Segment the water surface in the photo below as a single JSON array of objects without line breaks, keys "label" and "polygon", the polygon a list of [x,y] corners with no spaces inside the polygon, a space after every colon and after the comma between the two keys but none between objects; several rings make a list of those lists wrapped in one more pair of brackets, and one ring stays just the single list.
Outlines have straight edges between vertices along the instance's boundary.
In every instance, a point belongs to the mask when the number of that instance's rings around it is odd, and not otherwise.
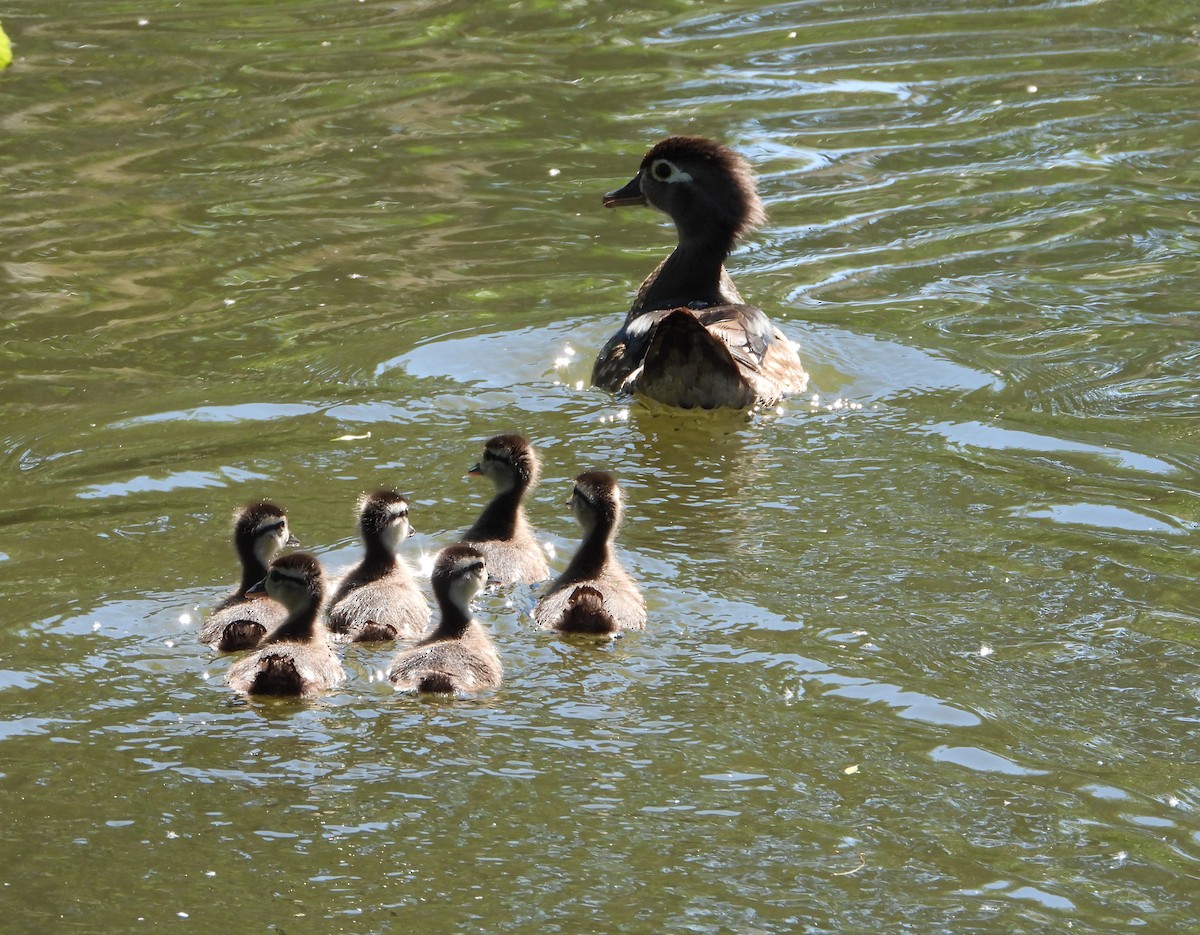
[{"label": "water surface", "polygon": [[[119,931],[174,922],[189,930],[534,932],[1184,932],[1193,927],[1200,854],[1197,724],[1200,282],[1196,269],[1200,50],[1191,3],[1036,2],[547,4],[329,2],[16,2],[2,13],[16,61],[0,78],[0,319],[4,606],[0,636],[0,774],[6,854],[0,903],[11,931]],[[348,685],[316,704],[241,703],[222,684],[228,663],[195,642],[201,614],[235,579],[227,525],[237,503],[268,495],[287,505],[296,534],[335,569],[354,560],[353,502],[362,491],[387,484],[411,494],[417,534],[405,551],[419,565],[470,523],[486,493],[463,476],[486,436],[527,433],[545,460],[530,514],[561,567],[577,535],[562,504],[577,470],[612,469],[629,496],[621,553],[648,595],[649,629],[601,649],[534,632],[527,588],[488,595],[479,605],[504,653],[508,681],[496,695],[443,703],[397,697],[379,677],[387,650],[347,649]],[[755,417],[667,413],[587,388],[592,358],[673,236],[649,210],[603,211],[598,196],[631,176],[646,145],[676,131],[718,136],[756,163],[771,219],[730,261],[735,279],[803,348],[812,394]]]}]

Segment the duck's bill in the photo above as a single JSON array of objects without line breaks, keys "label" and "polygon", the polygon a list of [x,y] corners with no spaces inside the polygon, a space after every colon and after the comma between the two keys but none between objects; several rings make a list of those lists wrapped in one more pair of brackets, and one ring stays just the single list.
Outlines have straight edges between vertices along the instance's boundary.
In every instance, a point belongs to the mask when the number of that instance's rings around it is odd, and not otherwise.
[{"label": "duck's bill", "polygon": [[603,197],[603,203],[605,207],[611,208],[630,205],[646,205],[647,201],[641,189],[639,172],[631,181],[621,188],[607,193]]}]

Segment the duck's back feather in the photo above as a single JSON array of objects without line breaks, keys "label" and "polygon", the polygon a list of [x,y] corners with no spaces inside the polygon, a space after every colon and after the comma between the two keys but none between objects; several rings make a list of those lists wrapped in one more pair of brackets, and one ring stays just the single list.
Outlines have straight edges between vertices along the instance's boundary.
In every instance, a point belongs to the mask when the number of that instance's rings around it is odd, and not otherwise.
[{"label": "duck's back feather", "polygon": [[236,663],[226,676],[227,683],[235,690],[249,695],[304,696],[313,695],[337,685],[344,679],[344,672],[340,661],[323,640],[315,643],[298,643],[284,642],[273,644]]},{"label": "duck's back feather", "polygon": [[598,360],[593,382],[611,389],[642,394],[666,404],[684,408],[748,407],[757,401],[770,405],[784,395],[803,391],[807,379],[793,343],[780,333],[759,308],[741,304],[726,304],[700,308],[680,307],[641,314],[626,325]]},{"label": "duck's back feather", "polygon": [[445,639],[430,637],[415,647],[398,653],[389,667],[388,678],[398,690],[422,692],[469,692],[498,687],[502,678],[502,664],[494,645],[481,625],[473,620],[460,638]]},{"label": "duck's back feather", "polygon": [[340,585],[331,604],[327,617],[330,631],[347,636],[351,641],[412,640],[420,638],[429,623],[431,614],[424,597],[409,575],[394,574],[379,580],[358,583],[350,577]]},{"label": "duck's back feather", "polygon": [[626,630],[639,630],[645,627],[646,614],[644,600],[633,581],[619,564],[612,562],[598,576],[583,581],[555,582],[536,604],[533,613],[535,622],[542,629],[588,634],[611,634]]}]

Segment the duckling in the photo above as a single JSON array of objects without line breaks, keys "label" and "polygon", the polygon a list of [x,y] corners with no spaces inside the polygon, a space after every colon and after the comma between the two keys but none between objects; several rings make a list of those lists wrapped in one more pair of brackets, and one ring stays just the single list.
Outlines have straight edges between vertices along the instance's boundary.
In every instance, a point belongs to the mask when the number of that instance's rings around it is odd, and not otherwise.
[{"label": "duckling", "polygon": [[431,616],[429,608],[407,564],[397,553],[398,545],[412,533],[407,499],[395,491],[380,490],[359,500],[359,526],[366,553],[361,562],[341,578],[333,593],[327,615],[328,626],[334,633],[349,634],[353,642],[404,640],[418,639],[428,624]]},{"label": "duckling", "polygon": [[398,690],[434,693],[457,693],[499,687],[502,677],[502,664],[494,644],[483,625],[471,617],[470,601],[485,585],[487,578],[486,558],[481,550],[462,544],[444,548],[436,559],[431,581],[440,612],[440,620],[433,632],[414,647],[397,653],[389,668],[388,677]]},{"label": "duckling", "polygon": [[660,141],[647,152],[634,179],[621,188],[604,195],[604,206],[650,205],[670,215],[677,228],[678,246],[643,282],[622,327],[603,347],[593,368],[592,384],[613,391],[641,394],[673,407],[744,408],[757,404],[771,405],[787,394],[803,392],[808,382],[795,344],[784,336],[758,307],[746,305],[723,266],[737,239],[766,219],[749,163],[727,147],[705,138],[676,136]]},{"label": "duckling", "polygon": [[577,476],[568,504],[584,532],[582,543],[564,572],[553,581],[534,607],[533,616],[539,628],[569,632],[611,636],[622,630],[644,629],[646,616],[644,601],[636,585],[612,553],[612,544],[623,513],[622,496],[614,479],[605,472],[584,472]]},{"label": "duckling", "polygon": [[290,532],[284,510],[270,501],[251,502],[239,509],[235,515],[233,541],[242,566],[242,577],[238,588],[219,603],[203,625],[199,640],[223,653],[255,647],[269,630],[279,625],[287,617],[287,610],[265,593],[248,593],[252,587],[266,576],[268,563],[282,547],[299,545]]},{"label": "duckling", "polygon": [[535,451],[526,439],[518,435],[497,435],[486,442],[481,460],[469,469],[468,475],[487,477],[495,485],[495,495],[471,528],[462,537],[462,543],[472,545],[486,556],[491,581],[498,584],[529,583],[544,580],[550,576],[550,570],[543,551],[529,529],[522,505],[523,498],[537,483],[539,464]]},{"label": "duckling", "polygon": [[273,560],[264,582],[257,585],[287,608],[287,616],[283,623],[262,639],[257,651],[234,664],[227,673],[226,681],[234,690],[249,695],[310,696],[337,685],[344,679],[343,666],[330,645],[324,627],[317,621],[326,596],[325,578],[318,560],[308,553],[292,553]]}]

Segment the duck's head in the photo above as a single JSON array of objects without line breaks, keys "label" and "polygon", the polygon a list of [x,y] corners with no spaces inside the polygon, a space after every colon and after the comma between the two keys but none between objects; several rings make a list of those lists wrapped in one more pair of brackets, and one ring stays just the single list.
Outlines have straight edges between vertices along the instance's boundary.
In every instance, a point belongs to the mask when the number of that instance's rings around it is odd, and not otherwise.
[{"label": "duck's head", "polygon": [[472,546],[459,544],[445,548],[437,555],[431,576],[431,582],[435,596],[440,600],[448,600],[469,617],[469,603],[483,588],[487,581],[487,569],[484,555]]},{"label": "duck's head", "polygon": [[268,595],[281,603],[291,612],[312,605],[320,605],[324,598],[325,590],[325,580],[322,568],[316,557],[308,553],[290,553],[274,560],[271,564],[265,579],[253,588],[252,592],[265,590]]},{"label": "duck's head", "polygon": [[236,512],[234,522],[234,540],[239,552],[252,555],[264,566],[285,546],[295,546],[300,544],[291,533],[284,510],[271,501],[257,501],[245,505]]},{"label": "duck's head", "polygon": [[599,524],[607,528],[615,528],[620,522],[623,512],[622,498],[619,487],[612,476],[604,472],[594,471],[579,474],[575,479],[571,496],[568,502],[573,514],[584,530],[589,532]]},{"label": "duck's head", "polygon": [[674,136],[660,141],[646,153],[634,178],[623,187],[603,195],[605,207],[648,204],[668,214],[675,222],[682,240],[719,234],[734,240],[766,219],[750,165],[743,157],[715,141],[700,137]]},{"label": "duck's head", "polygon": [[392,490],[382,489],[360,498],[358,505],[360,533],[368,547],[378,543],[394,553],[402,541],[412,534],[413,530],[409,518],[409,505],[404,496]]},{"label": "duck's head", "polygon": [[533,486],[537,481],[539,466],[536,454],[531,444],[520,435],[498,435],[486,441],[481,459],[467,471],[471,475],[488,477],[499,491],[504,492],[516,488],[523,490]]}]

